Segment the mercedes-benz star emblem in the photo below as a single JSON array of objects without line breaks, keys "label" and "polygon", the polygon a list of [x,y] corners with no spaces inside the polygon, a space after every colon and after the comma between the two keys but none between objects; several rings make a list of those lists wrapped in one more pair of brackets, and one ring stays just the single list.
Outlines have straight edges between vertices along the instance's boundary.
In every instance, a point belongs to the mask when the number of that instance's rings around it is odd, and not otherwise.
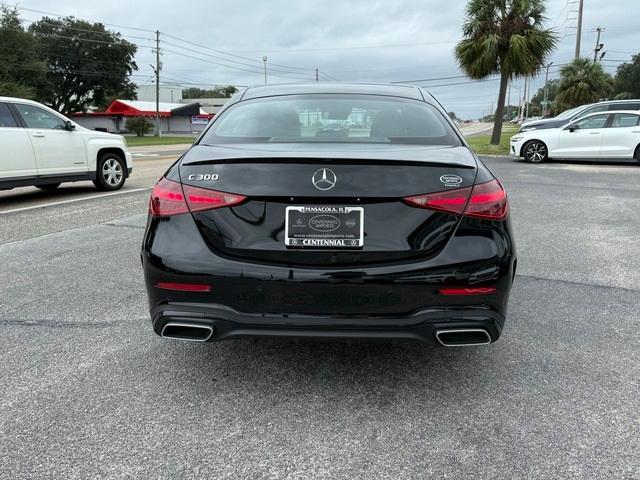
[{"label": "mercedes-benz star emblem", "polygon": [[337,182],[337,177],[335,173],[330,169],[326,168],[322,168],[313,173],[312,180],[313,184],[317,189],[322,190],[328,190],[334,187]]}]

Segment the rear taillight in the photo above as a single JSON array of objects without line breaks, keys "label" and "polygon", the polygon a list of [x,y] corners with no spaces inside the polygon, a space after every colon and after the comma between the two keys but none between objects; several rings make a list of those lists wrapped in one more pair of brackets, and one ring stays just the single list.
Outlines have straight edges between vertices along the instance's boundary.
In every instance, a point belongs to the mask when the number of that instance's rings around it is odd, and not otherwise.
[{"label": "rear taillight", "polygon": [[185,185],[169,180],[163,177],[159,181],[153,189],[151,196],[149,209],[151,214],[155,216],[167,216],[181,214],[237,205],[245,200],[245,196]]},{"label": "rear taillight", "polygon": [[498,180],[495,179],[488,182],[475,185],[472,192],[471,197],[465,211],[465,215],[494,220],[501,220],[505,219],[508,213],[508,202],[506,192]]},{"label": "rear taillight", "polygon": [[450,213],[461,214],[472,217],[496,220],[504,220],[508,213],[508,202],[505,190],[497,179],[487,182],[464,188],[409,197],[405,197],[404,201],[412,206]]},{"label": "rear taillight", "polygon": [[150,213],[155,216],[167,216],[181,214],[189,212],[181,185],[162,177],[154,187],[151,194],[149,209]]},{"label": "rear taillight", "polygon": [[404,201],[414,206],[451,213],[461,214],[464,210],[471,192],[471,187],[428,194],[409,197],[404,198]]}]

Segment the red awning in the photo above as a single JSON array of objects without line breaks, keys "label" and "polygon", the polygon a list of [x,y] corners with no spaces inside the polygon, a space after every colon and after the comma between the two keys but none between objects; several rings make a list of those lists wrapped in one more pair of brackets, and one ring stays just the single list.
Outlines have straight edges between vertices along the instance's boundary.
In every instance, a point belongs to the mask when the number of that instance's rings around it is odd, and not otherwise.
[{"label": "red awning", "polygon": [[[154,111],[140,110],[133,107],[132,106],[118,100],[114,100],[110,106],[101,115],[112,115],[135,116],[149,116],[156,117],[156,112]],[[163,117],[167,117],[171,116],[171,111],[160,111],[159,116]]]}]

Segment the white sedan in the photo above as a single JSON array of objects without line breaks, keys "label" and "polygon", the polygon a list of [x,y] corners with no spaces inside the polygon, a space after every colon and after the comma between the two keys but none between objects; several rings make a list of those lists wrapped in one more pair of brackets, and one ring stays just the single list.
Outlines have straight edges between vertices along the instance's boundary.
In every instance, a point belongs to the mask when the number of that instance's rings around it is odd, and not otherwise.
[{"label": "white sedan", "polygon": [[128,150],[123,136],[89,130],[79,125],[46,106],[30,100],[0,96],[0,190],[32,185],[45,190],[55,189],[63,182],[90,180],[101,190],[116,190],[122,187],[132,170],[132,157]]},{"label": "white sedan", "polygon": [[519,133],[512,137],[510,143],[510,156],[521,157],[532,163],[539,163],[549,159],[634,159],[640,163],[640,111],[610,111],[603,113],[596,113],[585,116],[561,128],[535,130]]}]

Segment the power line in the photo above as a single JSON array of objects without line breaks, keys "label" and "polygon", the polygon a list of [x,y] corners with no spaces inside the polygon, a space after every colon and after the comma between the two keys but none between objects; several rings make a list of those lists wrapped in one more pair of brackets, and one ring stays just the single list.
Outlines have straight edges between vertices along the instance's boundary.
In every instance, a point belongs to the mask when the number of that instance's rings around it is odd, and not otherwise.
[{"label": "power line", "polygon": [[[203,52],[190,48],[175,44],[175,43],[163,41],[164,44],[176,47],[180,49],[194,53],[226,62],[233,63],[246,67],[251,68],[257,68],[257,65],[253,65],[248,63],[242,62]],[[271,68],[271,62],[270,64],[270,71],[275,71],[289,74],[302,75],[295,72],[285,70],[278,68]],[[309,71],[308,75],[311,75],[311,71]]]},{"label": "power line", "polygon": [[[263,61],[252,58],[243,56],[217,49],[181,38],[174,35],[163,33],[163,35],[169,38],[206,50],[218,53],[219,54],[228,56],[255,63],[261,66],[262,62]],[[274,66],[294,70],[301,70],[308,71],[312,70],[312,68],[292,66],[270,62],[269,63],[270,67]],[[232,61],[228,59],[224,59],[227,61]],[[178,48],[186,48],[180,46]]]},{"label": "power line", "polygon": [[[182,52],[172,50],[164,49],[165,52],[180,55],[184,57],[193,59],[198,60],[202,62],[225,67],[233,69],[250,73],[256,73],[260,74],[263,73],[259,70],[253,70],[232,65],[216,62],[191,55],[186,54]],[[274,73],[273,76],[284,78],[288,78],[298,80],[311,80],[311,78],[305,78],[297,77],[286,75],[279,73]]]},{"label": "power line", "polygon": [[[15,8],[15,9],[23,11],[27,11],[56,17],[60,18],[73,17],[72,15],[64,15],[56,13],[40,10],[25,7],[14,5],[10,5],[0,1],[0,5],[6,8],[11,9]],[[155,30],[146,29],[142,28],[109,23],[92,21],[94,23],[100,23],[107,26],[110,26],[122,29],[136,30],[155,34]]]},{"label": "power line", "polygon": [[458,76],[453,76],[439,77],[420,79],[408,80],[389,82],[394,84],[413,83],[419,83],[429,81],[435,81],[452,79],[469,78],[467,75],[456,75]]},{"label": "power line", "polygon": [[[125,44],[125,42],[142,48],[149,48],[149,45],[144,45],[133,42],[129,42],[125,37],[120,38],[116,41],[112,41],[100,40],[91,39],[79,36],[75,36],[71,37],[52,33],[35,32],[34,35],[39,36],[55,38],[60,39],[66,39],[79,42],[85,42],[121,46]],[[3,28],[21,32],[25,33],[29,33],[29,31],[16,27],[3,27]],[[94,32],[97,33],[103,33],[101,32]]]},{"label": "power line", "polygon": [[460,85],[469,84],[475,84],[488,82],[499,81],[501,77],[497,77],[497,78],[486,79],[480,80],[473,80],[461,82],[449,83],[442,84],[436,85],[427,85],[420,87],[427,89],[441,87]]},{"label": "power line", "polygon": [[[279,49],[274,50],[272,49],[265,49],[265,53],[276,53],[299,52],[322,51],[347,50],[369,49],[388,48],[401,48],[430,45],[442,45],[455,44],[457,41],[448,41],[444,42],[429,42],[405,44],[370,45],[366,46],[353,46],[331,47],[303,48]],[[236,50],[246,53],[253,53],[260,52],[260,50]]]},{"label": "power line", "polygon": [[[89,33],[99,35],[113,36],[114,34],[121,35],[120,32],[112,32],[108,31],[104,32],[94,31],[96,30],[85,29],[63,25],[66,30],[70,30]],[[43,19],[37,20],[23,18],[19,20],[22,23],[28,23],[28,22],[32,24],[36,23],[49,25],[54,26],[61,26],[58,24],[53,22],[49,22]],[[152,42],[156,40],[151,38],[133,35],[127,35],[127,38],[131,38],[145,40]]]}]

